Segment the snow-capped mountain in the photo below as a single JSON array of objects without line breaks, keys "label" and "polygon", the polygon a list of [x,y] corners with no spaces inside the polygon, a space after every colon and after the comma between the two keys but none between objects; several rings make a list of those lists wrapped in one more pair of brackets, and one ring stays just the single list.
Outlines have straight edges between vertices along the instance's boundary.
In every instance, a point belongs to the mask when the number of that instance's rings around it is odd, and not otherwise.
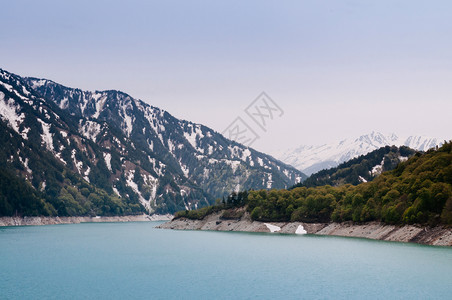
[{"label": "snow-capped mountain", "polygon": [[[23,78],[0,69],[0,113],[2,123],[17,134],[9,134],[25,145],[32,141],[38,150],[52,155],[60,165],[62,176],[70,171],[89,183],[126,202],[142,204],[149,211],[156,211],[160,213],[174,212],[181,209],[189,209],[209,203],[231,192],[244,189],[283,188],[294,184],[306,178],[302,172],[267,155],[227,139],[215,131],[205,126],[176,118],[165,111],[149,105],[122,92],[113,90],[91,92],[66,87],[47,79]],[[15,166],[20,169],[17,173],[28,179],[36,189],[40,188],[46,191],[49,187],[45,180],[46,176],[37,175],[38,170],[33,169],[34,163],[23,151],[3,157],[8,161],[0,161],[1,168]]]},{"label": "snow-capped mountain", "polygon": [[354,139],[346,139],[328,144],[313,146],[308,146],[304,145],[296,148],[277,152],[272,154],[277,158],[286,163],[295,167],[308,175],[312,174],[318,171],[338,166],[341,163],[385,146],[406,146],[413,149],[421,151],[425,151],[438,145],[439,146],[443,144],[443,140],[428,137],[418,136],[411,136],[407,138],[400,137],[395,134],[384,135],[378,132],[373,132]]}]

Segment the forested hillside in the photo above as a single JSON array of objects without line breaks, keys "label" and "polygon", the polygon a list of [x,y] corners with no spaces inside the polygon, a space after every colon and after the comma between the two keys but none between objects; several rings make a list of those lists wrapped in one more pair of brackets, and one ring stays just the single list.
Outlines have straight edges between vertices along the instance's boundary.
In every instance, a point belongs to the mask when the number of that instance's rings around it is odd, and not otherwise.
[{"label": "forested hillside", "polygon": [[358,184],[371,181],[383,172],[392,170],[401,162],[406,160],[410,157],[414,155],[416,151],[405,146],[398,147],[394,146],[384,146],[365,155],[360,156],[343,163],[336,167],[329,169],[323,170],[313,174],[304,181],[294,186],[294,187],[311,187],[327,185],[336,186],[347,184],[357,185]]},{"label": "forested hillside", "polygon": [[74,172],[66,165],[56,159],[39,143],[34,143],[31,135],[27,140],[21,139],[17,133],[0,121],[0,143],[2,147],[0,154],[0,216],[10,216],[14,215],[25,216],[70,216],[93,215],[118,215],[143,213],[144,209],[136,198],[127,198],[121,199],[114,194],[97,187],[85,180],[78,174]]},{"label": "forested hillside", "polygon": [[431,150],[423,154],[417,153],[407,161],[399,163],[394,170],[383,173],[371,182],[360,184],[356,186],[349,184],[337,187],[327,185],[318,187],[298,187],[291,190],[250,191],[238,201],[238,197],[229,198],[229,203],[220,204],[215,207],[196,212],[180,212],[178,216],[193,218],[201,218],[206,214],[221,207],[226,209],[246,205],[252,219],[262,221],[340,222],[349,221],[358,222],[379,221],[390,224],[410,224],[414,223],[432,225],[452,225],[452,142],[448,142],[437,150]]}]

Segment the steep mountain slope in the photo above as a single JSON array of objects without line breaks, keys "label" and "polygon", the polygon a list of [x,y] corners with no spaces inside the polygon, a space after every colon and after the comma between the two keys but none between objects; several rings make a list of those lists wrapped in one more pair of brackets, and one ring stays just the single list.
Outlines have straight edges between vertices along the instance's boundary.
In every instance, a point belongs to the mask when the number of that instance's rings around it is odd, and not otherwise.
[{"label": "steep mountain slope", "polygon": [[[116,215],[142,213],[144,209],[136,199],[129,197],[120,199],[109,190],[92,184],[87,176],[90,168],[82,169],[83,164],[75,165],[74,161],[76,157],[81,161],[88,161],[88,156],[99,151],[99,147],[94,143],[80,137],[74,129],[77,125],[77,120],[61,111],[52,103],[47,103],[28,90],[12,76],[2,73],[0,84],[0,215],[83,215]],[[75,172],[79,167],[83,172]],[[85,149],[86,155],[82,151],[78,149]]]},{"label": "steep mountain slope", "polygon": [[275,157],[286,163],[295,167],[308,175],[312,174],[324,169],[329,169],[358,156],[366,154],[372,151],[385,146],[406,146],[415,150],[424,151],[443,144],[443,140],[433,138],[418,136],[411,136],[407,138],[401,138],[394,134],[386,135],[376,132],[371,133],[355,139],[346,139],[338,142],[316,146],[301,146],[297,148],[284,151],[280,151],[274,154]]},{"label": "steep mountain slope", "polygon": [[405,146],[398,147],[394,146],[385,146],[369,153],[350,160],[346,162],[342,163],[338,166],[330,169],[320,171],[312,175],[304,181],[294,186],[295,187],[305,186],[306,187],[311,187],[327,185],[336,186],[347,184],[351,184],[356,185],[363,182],[367,182],[371,181],[383,172],[392,170],[401,162],[405,161],[416,153],[416,151]]},{"label": "steep mountain slope", "polygon": [[[306,178],[303,173],[269,156],[229,140],[218,133],[202,125],[176,119],[168,113],[118,91],[104,91],[88,92],[62,86],[50,80],[22,77],[0,70],[0,83],[5,92],[0,104],[0,114],[4,122],[18,134],[17,139],[32,140],[36,144],[45,146],[45,150],[68,169],[94,186],[131,203],[139,203],[151,212],[167,213],[208,204],[232,191],[241,189],[282,188],[292,185]],[[39,184],[36,179],[33,185],[37,189]]]}]

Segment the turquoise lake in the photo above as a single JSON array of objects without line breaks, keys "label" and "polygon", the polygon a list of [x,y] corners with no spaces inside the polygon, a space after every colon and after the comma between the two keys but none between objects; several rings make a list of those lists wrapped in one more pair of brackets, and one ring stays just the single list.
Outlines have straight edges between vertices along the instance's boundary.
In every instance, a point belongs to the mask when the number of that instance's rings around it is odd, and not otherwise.
[{"label": "turquoise lake", "polygon": [[437,247],[349,238],[250,233],[164,230],[154,228],[159,222],[105,223],[0,228],[0,299],[7,299],[452,299],[452,248]]}]

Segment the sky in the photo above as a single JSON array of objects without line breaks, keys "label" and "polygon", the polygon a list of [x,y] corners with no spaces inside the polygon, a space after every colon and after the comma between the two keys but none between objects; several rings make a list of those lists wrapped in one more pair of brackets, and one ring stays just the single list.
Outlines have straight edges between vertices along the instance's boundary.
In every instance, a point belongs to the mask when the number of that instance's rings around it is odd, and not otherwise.
[{"label": "sky", "polygon": [[[152,105],[166,110],[176,117],[200,123],[222,133],[238,116],[260,137],[251,145],[258,150],[268,153],[301,145],[317,145],[376,131],[384,133],[396,133],[401,136],[418,135],[452,139],[452,1],[327,1],[272,1],[262,0],[176,1],[172,0],[152,1],[137,0],[119,1],[80,0],[76,1],[25,0],[1,1],[0,68],[20,75],[51,79],[67,86],[90,90],[121,90]],[[262,130],[244,111],[262,92],[266,93],[281,110]]]}]

